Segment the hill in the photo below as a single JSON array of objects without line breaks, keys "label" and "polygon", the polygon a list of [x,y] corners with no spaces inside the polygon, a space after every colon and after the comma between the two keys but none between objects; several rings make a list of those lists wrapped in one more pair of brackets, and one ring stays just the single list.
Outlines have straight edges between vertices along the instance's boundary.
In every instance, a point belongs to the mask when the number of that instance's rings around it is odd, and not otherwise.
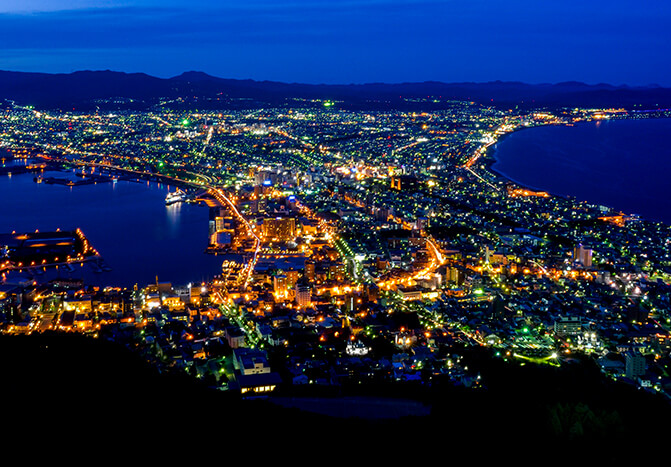
[{"label": "hill", "polygon": [[491,358],[486,350],[475,349],[467,355],[469,366],[480,368],[486,388],[470,390],[439,381],[431,386],[390,386],[343,388],[339,391],[357,396],[398,397],[420,400],[433,406],[432,415],[381,421],[323,416],[277,406],[264,401],[249,401],[208,388],[199,381],[178,373],[160,374],[132,350],[112,342],[78,335],[49,333],[29,336],[0,336],[0,350],[3,356],[3,376],[0,390],[4,429],[13,435],[2,440],[24,439],[58,444],[60,453],[65,444],[96,450],[129,443],[145,452],[161,453],[168,456],[177,449],[213,457],[243,451],[252,456],[296,455],[300,458],[331,456],[396,459],[409,457],[427,460],[462,459],[497,460],[506,459],[534,459],[551,454],[553,459],[572,460],[579,451],[581,459],[619,460],[640,458],[642,451],[634,446],[646,447],[645,459],[653,459],[667,431],[656,422],[671,415],[671,405],[656,396],[605,381],[593,365],[578,362],[565,368],[522,366]]},{"label": "hill", "polygon": [[[149,108],[161,100],[182,98],[176,105],[194,108],[260,107],[266,105],[310,105],[310,100],[338,100],[341,107],[359,109],[402,109],[423,108],[428,110],[445,107],[447,100],[468,100],[495,106],[552,107],[574,106],[591,107],[617,107],[654,109],[671,107],[671,89],[655,86],[637,87],[567,82],[552,84],[529,84],[517,82],[455,83],[430,82],[389,84],[379,83],[336,85],[288,83],[217,78],[202,72],[192,71],[167,79],[159,78],[141,73],[107,71],[79,71],[68,74],[55,74],[0,71],[0,98],[44,109],[53,108],[82,110],[108,107]],[[427,99],[418,104],[417,99]]]}]

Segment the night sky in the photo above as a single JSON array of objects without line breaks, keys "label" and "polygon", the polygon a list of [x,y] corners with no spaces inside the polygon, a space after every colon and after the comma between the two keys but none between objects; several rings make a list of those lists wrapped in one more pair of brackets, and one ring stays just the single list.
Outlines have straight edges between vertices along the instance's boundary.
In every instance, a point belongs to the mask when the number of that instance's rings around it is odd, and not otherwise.
[{"label": "night sky", "polygon": [[595,83],[671,86],[671,2],[664,0],[404,0],[247,0],[243,1],[213,0],[0,0],[0,69],[21,71],[68,72],[85,69],[142,72],[166,78],[190,70],[204,71],[218,77],[313,83],[403,82],[435,80],[444,82],[510,80],[536,83],[574,80]]}]

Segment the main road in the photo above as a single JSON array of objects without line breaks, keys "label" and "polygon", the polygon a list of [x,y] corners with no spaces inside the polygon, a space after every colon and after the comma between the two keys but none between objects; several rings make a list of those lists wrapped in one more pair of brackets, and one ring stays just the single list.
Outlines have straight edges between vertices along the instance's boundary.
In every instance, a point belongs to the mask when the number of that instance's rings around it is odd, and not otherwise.
[{"label": "main road", "polygon": [[246,289],[252,273],[253,273],[261,246],[261,241],[249,222],[239,211],[235,205],[220,188],[210,187],[207,192],[216,199],[220,204],[224,205],[224,204],[228,205],[231,210],[245,226],[248,234],[255,239],[255,248],[253,257],[248,266],[244,283],[243,289]]}]

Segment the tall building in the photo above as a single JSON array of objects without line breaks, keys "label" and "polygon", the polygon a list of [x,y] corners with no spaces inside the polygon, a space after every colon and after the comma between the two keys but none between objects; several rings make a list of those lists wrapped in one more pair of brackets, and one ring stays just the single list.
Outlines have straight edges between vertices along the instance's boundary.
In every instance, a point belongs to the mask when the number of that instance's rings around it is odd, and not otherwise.
[{"label": "tall building", "polygon": [[218,232],[220,232],[224,230],[224,218],[219,216],[215,217],[215,230]]},{"label": "tall building", "polygon": [[582,244],[578,244],[574,249],[573,258],[574,261],[579,263],[586,268],[592,267],[592,249],[584,247]]},{"label": "tall building", "polygon": [[332,280],[340,281],[344,280],[345,276],[345,266],[341,263],[330,263],[328,267],[328,278]]},{"label": "tall building", "polygon": [[646,363],[645,356],[639,352],[632,350],[627,352],[625,356],[625,373],[627,378],[634,379],[645,374],[646,370]]},{"label": "tall building", "polygon": [[287,286],[288,289],[294,288],[298,280],[300,275],[299,271],[292,269],[288,269],[283,271],[283,274],[286,276]]},{"label": "tall building", "polygon": [[301,284],[296,286],[296,301],[299,306],[304,308],[310,306],[311,302],[311,291],[312,289],[310,285],[305,284]]},{"label": "tall building", "polygon": [[315,262],[311,260],[307,260],[305,263],[305,276],[308,281],[313,282],[315,281],[315,277],[316,267]]},{"label": "tall building", "polygon": [[287,278],[283,273],[279,275],[275,275],[273,279],[274,293],[276,301],[281,301],[288,298],[289,294],[289,284]]},{"label": "tall building", "polygon": [[449,282],[450,282],[457,285],[462,285],[464,280],[464,275],[463,271],[456,267],[450,267],[449,270]]}]

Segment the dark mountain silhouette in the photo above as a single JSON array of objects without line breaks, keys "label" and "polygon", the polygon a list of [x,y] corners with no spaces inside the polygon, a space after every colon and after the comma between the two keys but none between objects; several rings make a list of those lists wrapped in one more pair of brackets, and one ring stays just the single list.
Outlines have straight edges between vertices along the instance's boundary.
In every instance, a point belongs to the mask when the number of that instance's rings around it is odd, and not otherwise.
[{"label": "dark mountain silhouette", "polygon": [[[106,71],[79,71],[68,74],[55,74],[0,71],[0,99],[12,100],[21,105],[32,105],[38,108],[75,108],[80,109],[115,106],[141,108],[157,104],[159,98],[182,98],[179,105],[195,105],[199,108],[212,107],[279,105],[291,100],[293,105],[300,105],[296,100],[330,99],[340,101],[341,107],[358,108],[403,108],[423,106],[430,108],[444,108],[446,100],[469,100],[503,107],[520,106],[526,107],[597,106],[637,107],[650,109],[671,107],[671,88],[663,88],[655,85],[634,87],[624,85],[616,86],[602,83],[593,85],[577,82],[530,84],[520,82],[446,83],[431,81],[416,83],[399,83],[395,84],[375,83],[339,85],[289,83],[218,78],[199,71],[190,71],[168,79],[158,78],[142,73],[127,73]],[[441,102],[418,103],[411,100],[430,97]]]}]

